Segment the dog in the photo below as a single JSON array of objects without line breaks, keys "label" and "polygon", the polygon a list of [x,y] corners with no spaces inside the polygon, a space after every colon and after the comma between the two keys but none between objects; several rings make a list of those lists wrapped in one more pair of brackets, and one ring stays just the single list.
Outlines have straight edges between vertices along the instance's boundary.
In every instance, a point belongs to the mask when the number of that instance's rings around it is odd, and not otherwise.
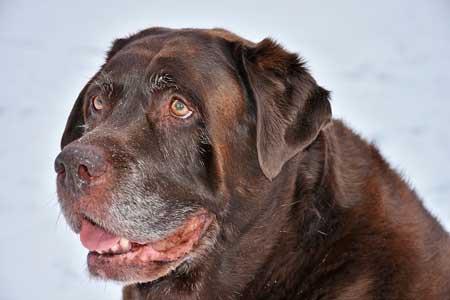
[{"label": "dog", "polygon": [[69,116],[61,142],[62,151],[55,160],[58,198],[65,219],[89,251],[86,264],[93,277],[124,282],[123,299],[266,299],[340,299],[423,299],[450,300],[450,237],[438,221],[425,209],[415,192],[382,157],[376,147],[362,139],[341,121],[332,118],[329,91],[318,85],[299,56],[286,50],[270,38],[254,43],[224,29],[184,29],[150,28],[114,42],[107,55],[106,61],[81,91]]}]

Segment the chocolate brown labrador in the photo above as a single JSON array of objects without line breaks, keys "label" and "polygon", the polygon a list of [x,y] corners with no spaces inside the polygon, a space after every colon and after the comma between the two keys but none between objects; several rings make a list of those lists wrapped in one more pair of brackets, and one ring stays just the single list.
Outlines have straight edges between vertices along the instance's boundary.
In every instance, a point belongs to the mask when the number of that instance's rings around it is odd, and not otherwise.
[{"label": "chocolate brown labrador", "polygon": [[450,239],[448,233],[424,207],[415,192],[382,157],[374,145],[368,143],[341,122],[332,118],[328,91],[317,84],[300,58],[269,39],[254,43],[225,30],[150,28],[126,38],[116,40],[107,54],[106,61],[81,91],[69,117],[61,143],[62,150],[55,162],[59,201],[65,218],[88,250],[87,263],[92,276],[124,282],[124,299],[265,299],[322,299],[450,299]]}]

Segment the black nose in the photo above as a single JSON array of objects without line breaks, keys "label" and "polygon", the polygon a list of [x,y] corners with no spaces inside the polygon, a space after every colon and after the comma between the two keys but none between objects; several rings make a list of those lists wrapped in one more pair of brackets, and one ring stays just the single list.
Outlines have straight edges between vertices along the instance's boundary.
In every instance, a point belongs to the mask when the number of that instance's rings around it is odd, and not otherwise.
[{"label": "black nose", "polygon": [[62,188],[70,190],[75,193],[79,193],[105,175],[108,169],[108,164],[105,156],[105,152],[96,146],[86,145],[72,145],[63,149],[63,151],[59,154],[55,160],[55,170],[58,175],[58,182]]}]

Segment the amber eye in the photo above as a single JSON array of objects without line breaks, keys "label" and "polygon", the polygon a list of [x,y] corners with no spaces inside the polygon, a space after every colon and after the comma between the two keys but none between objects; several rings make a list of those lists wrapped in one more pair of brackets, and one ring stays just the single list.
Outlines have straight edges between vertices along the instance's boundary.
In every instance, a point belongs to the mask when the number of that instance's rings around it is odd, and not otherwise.
[{"label": "amber eye", "polygon": [[92,105],[95,111],[101,111],[104,107],[104,101],[102,97],[100,96],[94,96],[92,99]]},{"label": "amber eye", "polygon": [[171,114],[176,117],[184,119],[187,118],[192,115],[192,112],[187,106],[184,102],[177,98],[175,98],[171,103],[170,108]]}]

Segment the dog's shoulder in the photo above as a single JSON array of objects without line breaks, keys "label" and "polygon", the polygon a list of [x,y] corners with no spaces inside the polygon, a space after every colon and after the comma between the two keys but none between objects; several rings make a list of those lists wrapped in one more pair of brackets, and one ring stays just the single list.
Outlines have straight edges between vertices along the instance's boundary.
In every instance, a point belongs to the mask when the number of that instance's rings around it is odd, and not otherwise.
[{"label": "dog's shoulder", "polygon": [[344,234],[338,240],[334,248],[341,250],[336,256],[350,255],[352,263],[359,266],[352,269],[361,271],[356,280],[336,293],[336,299],[350,299],[347,295],[358,295],[368,292],[375,299],[396,295],[401,299],[409,299],[415,295],[416,299],[448,299],[450,295],[450,259],[450,236],[434,217],[425,209],[421,200],[410,185],[383,157],[375,145],[367,141],[340,120],[335,120],[324,130],[329,142],[329,154],[334,162],[334,180],[338,182],[337,200],[343,209],[344,219],[348,220],[343,230]]}]

